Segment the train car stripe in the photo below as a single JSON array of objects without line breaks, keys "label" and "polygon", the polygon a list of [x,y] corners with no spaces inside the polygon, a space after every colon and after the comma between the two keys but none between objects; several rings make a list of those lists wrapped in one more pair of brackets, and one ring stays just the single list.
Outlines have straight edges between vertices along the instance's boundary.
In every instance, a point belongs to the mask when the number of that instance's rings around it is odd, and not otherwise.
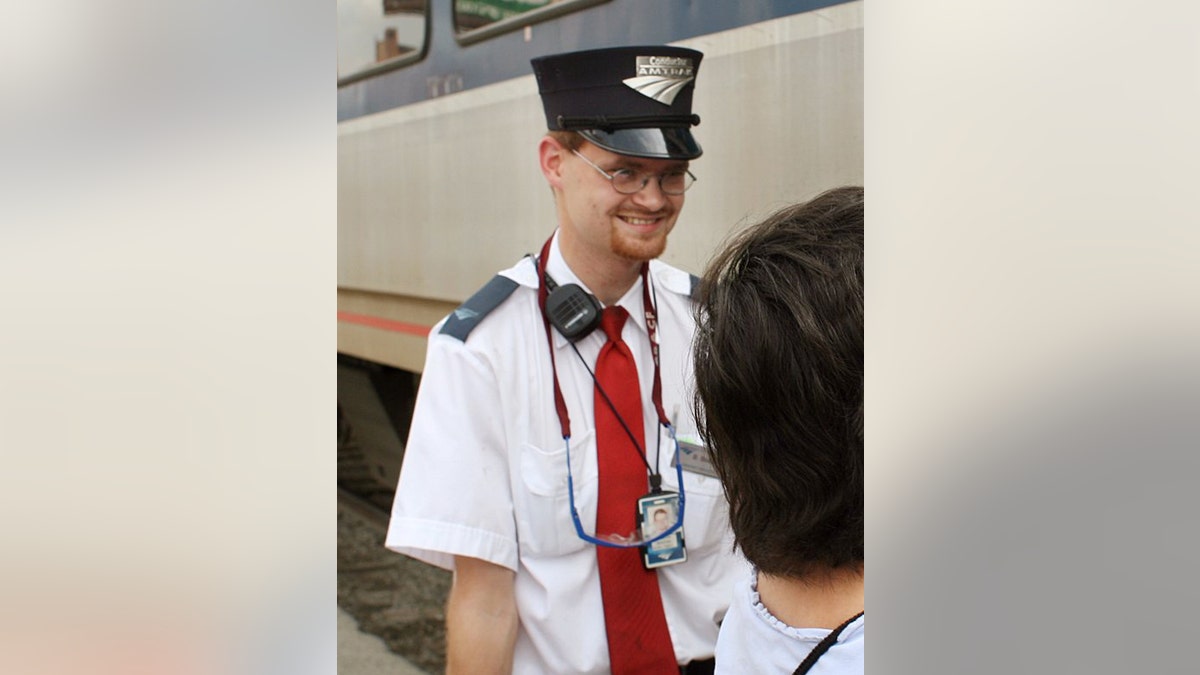
[{"label": "train car stripe", "polygon": [[352,323],[385,330],[415,335],[423,338],[428,336],[432,327],[398,321],[372,316],[352,313],[339,310],[337,316],[339,322]]}]

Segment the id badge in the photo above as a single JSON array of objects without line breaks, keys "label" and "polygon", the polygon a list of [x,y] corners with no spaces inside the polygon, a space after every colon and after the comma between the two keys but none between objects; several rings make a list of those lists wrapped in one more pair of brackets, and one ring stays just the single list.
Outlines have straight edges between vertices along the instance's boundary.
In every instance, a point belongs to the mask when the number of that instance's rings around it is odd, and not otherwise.
[{"label": "id badge", "polygon": [[[649,540],[674,526],[679,519],[679,494],[674,492],[659,491],[639,498],[637,502],[637,516],[643,540]],[[640,548],[645,568],[650,569],[686,562],[687,557],[682,527],[670,535],[659,540],[644,545]]]}]

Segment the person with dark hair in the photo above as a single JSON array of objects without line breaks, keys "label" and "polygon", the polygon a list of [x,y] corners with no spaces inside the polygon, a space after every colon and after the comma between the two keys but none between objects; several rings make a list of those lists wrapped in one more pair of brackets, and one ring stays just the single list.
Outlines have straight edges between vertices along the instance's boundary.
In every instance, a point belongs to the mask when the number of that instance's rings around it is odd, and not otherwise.
[{"label": "person with dark hair", "polygon": [[863,343],[864,189],[844,187],[825,192],[810,201],[781,210],[737,235],[709,264],[700,288],[695,352],[696,417],[726,494],[736,545],[756,569],[739,588],[720,631],[716,656],[717,673],[863,673],[864,664]]},{"label": "person with dark hair", "polygon": [[[685,460],[675,440],[688,442],[689,458],[703,452],[690,406],[694,276],[659,261],[694,180],[691,164],[702,152],[690,129],[700,121],[690,108],[702,53],[672,46],[630,46],[537,57],[532,61],[548,129],[537,145],[538,164],[555,200],[557,221],[537,254],[520,259],[433,328],[386,541],[387,547],[455,572],[446,610],[448,673],[666,675],[711,673],[718,630],[736,581],[749,566],[734,550],[720,484],[705,461]],[[653,509],[661,507],[669,522],[655,534]]]}]

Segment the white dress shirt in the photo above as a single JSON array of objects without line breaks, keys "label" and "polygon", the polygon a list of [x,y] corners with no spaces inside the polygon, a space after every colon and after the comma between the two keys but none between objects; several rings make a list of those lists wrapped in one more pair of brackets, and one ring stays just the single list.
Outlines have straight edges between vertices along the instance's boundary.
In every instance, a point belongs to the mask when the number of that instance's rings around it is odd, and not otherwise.
[{"label": "white dress shirt", "polygon": [[[454,556],[471,556],[515,570],[515,592],[520,622],[514,657],[514,673],[606,673],[609,663],[595,548],[577,537],[569,511],[567,453],[555,408],[549,347],[537,299],[537,272],[529,258],[500,273],[518,283],[517,290],[477,325],[465,341],[439,334],[440,322],[430,334],[428,351],[386,543],[388,548],[451,570]],[[725,501],[718,479],[684,471],[686,562],[659,569],[660,590],[675,652],[680,663],[710,657],[737,578],[749,568],[741,557],[732,553]],[[698,442],[692,411],[690,346],[694,329],[690,275],[654,260],[649,274],[658,314],[663,406],[682,438]],[[593,378],[589,373],[606,338],[599,329],[576,343],[582,362],[566,339],[552,329],[558,378],[570,417],[570,454],[575,502],[585,529],[593,535],[597,500],[597,472],[593,412]],[[619,302],[630,314],[621,335],[632,351],[640,373],[648,461],[662,473],[664,489],[678,490],[671,440],[658,424],[651,397],[653,367],[640,279]],[[558,284],[581,283],[562,259],[555,237],[547,267]]]}]

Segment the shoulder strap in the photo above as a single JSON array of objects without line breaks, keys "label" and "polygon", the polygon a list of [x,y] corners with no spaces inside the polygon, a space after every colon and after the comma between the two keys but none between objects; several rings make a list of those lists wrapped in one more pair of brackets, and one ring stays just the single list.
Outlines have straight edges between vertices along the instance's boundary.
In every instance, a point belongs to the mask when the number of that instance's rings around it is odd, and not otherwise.
[{"label": "shoulder strap", "polygon": [[861,612],[847,620],[832,631],[814,648],[797,668],[792,675],[802,675],[809,672],[817,661],[836,641],[845,628],[865,613]]},{"label": "shoulder strap", "polygon": [[497,275],[453,312],[440,330],[440,334],[448,335],[464,342],[472,330],[492,311],[507,299],[518,286],[517,282],[502,275]]}]

